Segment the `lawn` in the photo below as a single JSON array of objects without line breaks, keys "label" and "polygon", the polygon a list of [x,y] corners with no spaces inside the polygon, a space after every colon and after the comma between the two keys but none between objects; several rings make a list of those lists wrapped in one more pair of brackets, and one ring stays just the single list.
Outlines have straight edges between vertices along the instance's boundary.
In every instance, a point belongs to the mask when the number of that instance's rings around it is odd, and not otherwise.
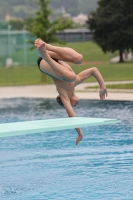
[{"label": "lawn", "polygon": [[78,42],[76,43],[69,43],[65,46],[68,46],[74,49],[78,52],[82,54],[85,62],[89,62],[88,61],[90,62],[103,61],[108,61],[110,56],[110,53],[104,54],[100,47],[96,44],[93,42]]},{"label": "lawn", "polygon": [[[109,64],[104,63],[106,64],[99,64],[82,65],[80,67],[78,66],[73,66],[73,68],[77,75],[81,70],[84,70],[91,67],[97,67],[102,75],[105,81],[116,81],[129,80],[133,80],[133,63],[129,62],[131,63],[118,64],[120,63],[112,64],[107,63]],[[95,81],[95,80],[92,76],[90,79],[86,80],[87,82],[90,81]]]},{"label": "lawn", "polygon": [[133,83],[129,83],[131,84],[119,84],[111,85],[107,85],[107,88],[110,89],[133,89]]},{"label": "lawn", "polygon": [[[71,65],[75,72],[77,74],[83,70],[84,70],[91,67],[97,67],[101,73],[105,81],[129,80],[133,80],[133,62],[126,63],[122,64],[111,64],[109,63],[110,53],[104,54],[102,50],[95,43],[91,42],[82,42],[78,43],[67,43],[69,44],[65,45],[73,48],[77,51],[83,55],[85,64],[79,65]],[[19,65],[15,67],[12,68],[0,67],[0,85],[23,85],[36,84],[40,84],[53,83],[49,77],[45,75],[43,77],[36,64],[37,54],[36,50],[31,50],[33,51],[28,51],[27,63],[29,63],[28,66],[24,66],[24,64],[20,66]],[[15,62],[22,63],[23,57],[24,56],[23,51],[18,51],[13,53],[12,57],[17,60],[15,60]],[[91,77],[90,79],[86,80],[87,81],[95,81],[95,79]],[[112,56],[114,56],[118,53],[116,53]],[[103,63],[104,64],[100,64],[98,63]],[[97,62],[95,63],[92,62]]]},{"label": "lawn", "polygon": [[39,84],[52,83],[52,81],[49,76],[42,77],[43,74],[38,70],[38,67],[21,67],[9,68],[1,67],[0,70],[0,83],[1,87],[3,85],[7,86],[8,85],[28,85]]},{"label": "lawn", "polygon": [[[115,84],[109,85],[111,84],[105,86],[109,89],[133,89],[133,83],[128,83],[126,84]],[[85,87],[85,89],[91,89],[94,88],[92,89],[99,88],[99,86],[87,86],[89,87]]]}]

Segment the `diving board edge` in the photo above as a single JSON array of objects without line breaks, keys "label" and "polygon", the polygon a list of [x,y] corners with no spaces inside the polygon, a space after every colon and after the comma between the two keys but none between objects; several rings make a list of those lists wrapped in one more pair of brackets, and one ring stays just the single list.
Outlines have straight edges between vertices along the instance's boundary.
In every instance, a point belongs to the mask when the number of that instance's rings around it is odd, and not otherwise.
[{"label": "diving board edge", "polygon": [[[38,133],[42,133],[51,131],[65,130],[69,129],[86,127],[90,126],[107,125],[116,124],[121,122],[120,120],[114,119],[108,119],[104,118],[104,119],[99,118],[95,118],[79,117],[75,117],[71,118],[62,118],[41,120],[34,121],[20,122],[8,123],[4,124],[0,124],[0,137],[16,136],[20,135],[33,134]],[[32,128],[32,124],[34,125],[35,122],[41,123],[45,122],[46,123],[52,121],[56,122],[57,119],[57,121],[64,120],[65,122],[65,119],[68,123],[72,121],[74,122],[78,119],[79,120],[78,123],[72,124],[71,124],[68,126],[60,124],[55,124],[51,127],[52,126],[42,127],[37,127],[33,126]],[[17,128],[19,129],[10,130],[2,132],[1,131],[1,126],[3,125],[8,126],[8,124],[10,129],[10,126],[15,126],[13,127],[20,125],[20,124],[23,126],[22,129]],[[89,119],[90,121],[91,119],[95,119],[100,120],[100,119],[103,121],[91,122],[89,124]],[[27,124],[28,124],[27,127],[23,127]],[[87,119],[88,121],[86,121]]]}]

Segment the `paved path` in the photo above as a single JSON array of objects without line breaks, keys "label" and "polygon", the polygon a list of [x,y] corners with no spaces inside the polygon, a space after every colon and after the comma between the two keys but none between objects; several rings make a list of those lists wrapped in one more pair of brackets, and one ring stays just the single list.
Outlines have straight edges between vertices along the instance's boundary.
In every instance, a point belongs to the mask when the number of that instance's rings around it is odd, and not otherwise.
[{"label": "paved path", "polygon": [[[126,59],[124,54],[123,53],[123,57],[125,61],[129,61],[133,60],[133,55],[131,51],[130,54],[129,52],[127,56]],[[116,63],[119,62],[119,56],[117,56],[112,58],[111,57],[110,62]]]},{"label": "paved path", "polygon": [[[54,85],[52,84],[48,85],[37,85],[19,86],[8,86],[0,87],[0,97],[1,99],[6,98],[15,98],[19,97],[34,98],[55,98],[58,94]],[[105,99],[110,100],[126,100],[133,101],[133,92],[130,92],[126,93],[125,91],[113,92],[108,91],[108,97]],[[95,92],[90,91],[88,92],[77,92],[77,95],[82,99],[99,99],[99,95],[97,91]],[[76,87],[76,90],[81,91],[83,91],[85,87],[90,86],[94,86],[99,84],[96,83],[83,83]],[[119,81],[115,82],[106,82],[106,84],[125,83],[133,83],[133,81]]]}]

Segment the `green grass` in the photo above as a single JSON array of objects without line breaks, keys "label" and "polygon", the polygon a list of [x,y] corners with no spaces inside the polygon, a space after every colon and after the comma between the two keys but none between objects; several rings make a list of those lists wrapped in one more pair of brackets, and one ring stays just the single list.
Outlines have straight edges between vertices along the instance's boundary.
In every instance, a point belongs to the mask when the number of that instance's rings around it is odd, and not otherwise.
[{"label": "green grass", "polygon": [[[45,79],[45,81],[42,81],[42,74],[38,69],[38,67],[18,67],[6,69],[5,67],[1,67],[0,70],[0,85],[23,85],[36,84],[40,84],[53,83],[51,79],[51,78],[46,75],[43,74]],[[133,68],[132,63],[126,63],[124,64],[114,64],[110,66],[109,64],[97,65],[95,65],[99,70],[104,78],[105,81],[112,81],[133,80]],[[71,67],[74,69],[74,70],[76,74],[77,74],[84,70],[88,68],[93,67],[93,65],[75,65]],[[95,78],[92,77],[88,79],[84,82],[92,82],[96,81]]]},{"label": "green grass", "polygon": [[[97,67],[102,75],[105,81],[116,81],[129,80],[133,80],[133,63],[126,63],[122,64],[109,64],[95,65],[97,64],[93,65],[94,64],[89,65],[73,66],[73,68],[77,75],[80,71],[81,71],[91,67]],[[85,82],[92,81],[92,82],[96,80],[92,77],[91,78],[85,81]]]},{"label": "green grass", "polygon": [[[77,74],[86,69],[92,67],[97,67],[101,73],[105,81],[132,80],[133,80],[133,62],[126,63],[122,64],[110,64],[108,63],[109,57],[110,54],[104,54],[100,48],[95,43],[91,42],[83,42],[79,43],[69,43],[65,45],[73,48],[77,51],[83,55],[85,63],[86,62],[103,62],[103,64],[91,64],[75,65],[71,65],[71,66],[75,72]],[[26,67],[24,66],[20,66],[12,68],[7,69],[6,67],[0,67],[0,84],[1,86],[6,85],[23,85],[36,84],[40,84],[53,83],[50,77],[43,75],[44,80],[42,80],[42,75],[38,68],[36,64],[37,54],[36,50],[31,50],[33,51],[28,51],[28,65],[30,65]],[[13,53],[12,57],[13,57],[14,62],[22,63],[24,56],[24,55],[23,51],[18,51]],[[91,78],[85,81],[85,82],[96,81],[95,79],[91,77]]]},{"label": "green grass", "polygon": [[[105,86],[109,89],[126,89],[124,90],[129,89],[133,89],[133,83],[130,83],[126,84],[117,84],[107,85]],[[89,87],[85,87],[85,89],[91,89],[94,88],[92,89],[99,88],[99,86],[87,86]]]},{"label": "green grass", "polygon": [[[110,57],[110,53],[106,53],[106,55],[97,44],[93,42],[78,42],[74,43],[68,43],[65,45],[63,46],[67,46],[74,49],[78,52],[82,54],[85,62],[89,62],[104,61],[108,61]],[[117,52],[112,55],[114,56],[118,54]]]},{"label": "green grass", "polygon": [[133,89],[133,83],[129,84],[119,84],[111,85],[107,85],[107,88],[110,89]]},{"label": "green grass", "polygon": [[[36,61],[38,57],[38,54],[36,50],[35,49],[33,50],[27,49],[27,52],[24,52],[24,50],[18,50],[13,52],[11,56],[13,60],[13,62],[19,63],[18,64],[18,66],[34,66],[36,65]],[[1,65],[5,66],[6,61],[6,57],[7,59],[8,55],[2,55],[4,56],[0,56],[0,61]]]},{"label": "green grass", "polygon": [[[3,85],[7,86],[8,85],[26,85],[37,84],[52,83],[52,82],[51,78],[46,75],[44,75],[41,73],[37,67],[21,67],[11,68],[7,69],[3,67],[1,67],[0,70],[0,83],[1,87]],[[42,82],[42,78],[44,79]],[[43,77],[41,76],[43,75]],[[45,79],[45,83],[44,81]]]}]

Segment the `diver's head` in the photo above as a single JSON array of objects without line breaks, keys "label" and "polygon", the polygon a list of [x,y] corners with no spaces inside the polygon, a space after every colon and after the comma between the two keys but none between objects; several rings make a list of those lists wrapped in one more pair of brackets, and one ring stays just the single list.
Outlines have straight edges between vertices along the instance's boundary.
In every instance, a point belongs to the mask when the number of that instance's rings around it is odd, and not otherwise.
[{"label": "diver's head", "polygon": [[64,106],[61,99],[59,95],[56,97],[56,100],[60,106],[64,107]]},{"label": "diver's head", "polygon": [[[70,100],[72,107],[75,107],[78,103],[79,99],[75,94],[74,98],[71,98]],[[61,99],[59,95],[56,97],[56,100],[60,106],[64,107],[64,106]]]}]

